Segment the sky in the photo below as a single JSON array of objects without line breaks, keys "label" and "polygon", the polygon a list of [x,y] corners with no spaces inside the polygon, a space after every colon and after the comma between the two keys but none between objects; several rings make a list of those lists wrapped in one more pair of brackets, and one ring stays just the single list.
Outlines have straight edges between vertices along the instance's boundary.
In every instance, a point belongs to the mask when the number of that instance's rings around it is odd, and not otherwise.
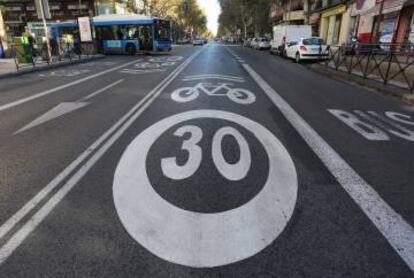
[{"label": "sky", "polygon": [[215,35],[217,34],[218,24],[218,18],[221,11],[220,6],[217,0],[197,0],[198,3],[201,7],[206,12],[208,23],[208,29]]}]

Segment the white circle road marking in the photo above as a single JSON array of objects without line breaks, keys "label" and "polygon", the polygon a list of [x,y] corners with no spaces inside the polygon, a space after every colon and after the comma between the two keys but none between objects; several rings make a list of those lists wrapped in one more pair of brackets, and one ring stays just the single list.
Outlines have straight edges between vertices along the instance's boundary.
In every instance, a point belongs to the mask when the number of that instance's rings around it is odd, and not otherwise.
[{"label": "white circle road marking", "polygon": [[[261,125],[243,116],[228,112],[216,110],[195,110],[171,116],[156,123],[139,134],[126,149],[116,169],[113,186],[114,201],[116,209],[122,223],[129,234],[139,243],[153,254],[167,261],[191,267],[213,267],[230,264],[251,257],[272,243],[283,230],[291,217],[296,203],[297,193],[297,174],[291,157],[280,141],[268,130]],[[200,213],[184,210],[171,204],[163,199],[150,184],[146,168],[146,160],[149,149],[157,139],[168,129],[185,121],[203,118],[220,119],[235,123],[243,127],[255,135],[266,151],[269,159],[269,168],[268,179],[260,192],[252,199],[241,207],[218,213]]]}]

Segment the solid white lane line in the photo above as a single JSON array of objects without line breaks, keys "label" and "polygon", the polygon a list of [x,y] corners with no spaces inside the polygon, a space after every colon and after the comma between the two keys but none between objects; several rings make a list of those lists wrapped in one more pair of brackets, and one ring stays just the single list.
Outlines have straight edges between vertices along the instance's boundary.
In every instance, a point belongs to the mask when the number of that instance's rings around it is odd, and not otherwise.
[{"label": "solid white lane line", "polygon": [[185,68],[201,51],[201,50],[194,54],[178,67],[138,103],[113,126],[88,148],[62,172],[57,176],[44,188],[21,209],[0,227],[0,239],[18,223],[58,185],[98,147],[115,131],[116,131],[106,142],[51,198],[14,234],[10,238],[0,249],[0,264],[2,264],[26,238],[32,232],[66,195],[76,184],[125,131],[146,109],[162,92]]},{"label": "solid white lane line", "polygon": [[414,229],[397,213],[392,209],[370,185],[320,136],[274,89],[257,73],[247,64],[242,65],[250,75],[269,98],[296,130],[329,170],[343,188],[362,210],[371,221],[410,268],[414,271]]},{"label": "solid white lane line", "polygon": [[6,104],[0,106],[0,111],[6,110],[11,108],[25,103],[41,97],[57,92],[64,89],[84,82],[95,78],[106,74],[117,70],[135,63],[138,62],[135,60],[109,69],[77,80],[71,82],[51,89],[42,92],[14,101],[10,103]]},{"label": "solid white lane line", "polygon": [[114,82],[92,93],[82,98],[75,102],[80,102],[85,101],[93,97],[94,97],[99,94],[104,92],[113,87],[123,82],[124,80],[125,79],[121,79],[119,80]]}]

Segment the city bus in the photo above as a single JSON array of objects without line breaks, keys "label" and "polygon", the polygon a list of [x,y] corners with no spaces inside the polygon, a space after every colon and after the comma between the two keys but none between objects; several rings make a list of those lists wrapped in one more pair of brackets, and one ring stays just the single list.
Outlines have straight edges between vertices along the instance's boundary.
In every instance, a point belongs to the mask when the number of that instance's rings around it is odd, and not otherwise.
[{"label": "city bus", "polygon": [[[151,17],[143,15],[130,14],[126,15],[104,15],[93,17],[92,22],[94,32],[95,41],[98,52],[105,54],[126,53],[133,55],[137,53],[152,53],[169,52],[171,49],[170,26],[170,22],[165,19]],[[69,41],[75,44],[79,42],[79,33],[76,20],[57,23],[52,25],[52,33],[54,38],[60,41]]]}]

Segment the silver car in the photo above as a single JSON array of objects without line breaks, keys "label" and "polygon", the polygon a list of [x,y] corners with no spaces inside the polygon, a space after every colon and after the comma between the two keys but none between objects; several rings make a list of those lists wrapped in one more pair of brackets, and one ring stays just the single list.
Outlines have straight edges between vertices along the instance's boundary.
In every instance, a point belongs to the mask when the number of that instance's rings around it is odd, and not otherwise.
[{"label": "silver car", "polygon": [[271,48],[270,41],[266,38],[259,38],[258,37],[257,42],[255,45],[255,49],[262,50],[269,50]]},{"label": "silver car", "polygon": [[198,46],[196,45],[202,46],[204,44],[204,40],[200,38],[197,38],[193,40],[193,46]]}]

